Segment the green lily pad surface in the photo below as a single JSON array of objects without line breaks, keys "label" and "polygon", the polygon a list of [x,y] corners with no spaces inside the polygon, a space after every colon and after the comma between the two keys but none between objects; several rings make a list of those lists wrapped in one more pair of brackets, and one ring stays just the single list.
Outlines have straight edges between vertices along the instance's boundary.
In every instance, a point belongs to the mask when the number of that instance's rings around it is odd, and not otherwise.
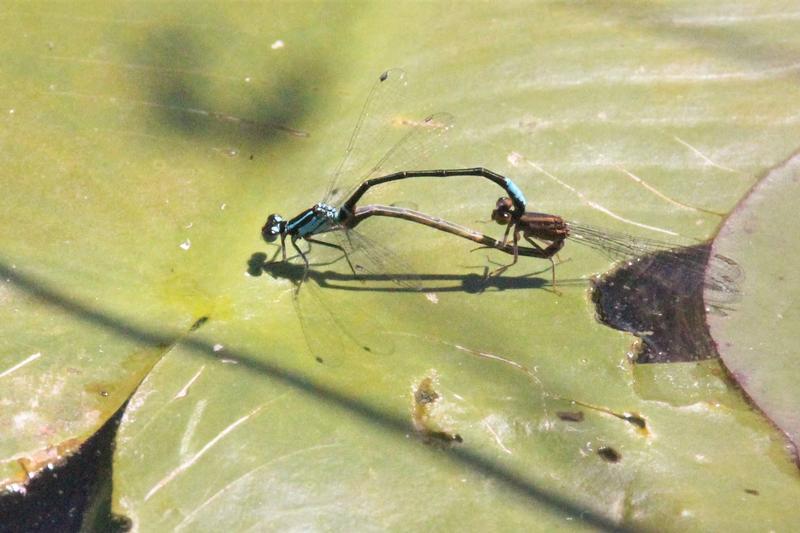
[{"label": "green lily pad surface", "polygon": [[795,155],[770,171],[729,219],[715,243],[715,251],[735,258],[750,274],[741,286],[741,299],[728,312],[711,316],[709,322],[725,365],[745,391],[775,424],[788,435],[796,448],[800,443],[800,396],[797,385],[800,378],[800,360],[797,349],[798,341],[796,303],[800,297],[800,282],[794,267],[799,259],[794,241],[800,227],[794,213],[799,197],[797,187],[800,170],[799,158]]},{"label": "green lily pad surface", "polygon": [[[386,115],[392,134],[360,139],[359,149],[377,162],[400,136],[433,112],[450,111],[457,123],[423,164],[443,168],[483,166],[514,178],[532,209],[679,245],[708,239],[763,173],[796,150],[797,54],[800,48],[794,4],[569,2],[503,5],[410,4],[391,9],[381,4],[229,3],[7,3],[0,10],[5,30],[0,40],[0,422],[0,481],[8,490],[72,452],[128,400],[116,441],[112,506],[141,531],[247,529],[660,529],[785,529],[799,521],[800,481],[784,435],[750,406],[717,361],[637,366],[630,363],[635,338],[598,324],[589,295],[589,278],[612,267],[604,256],[568,242],[556,267],[557,288],[550,286],[550,262],[527,258],[487,283],[482,277],[511,257],[405,221],[372,219],[358,227],[366,237],[394,253],[389,272],[419,280],[420,292],[369,269],[356,278],[335,251],[312,247],[309,280],[294,298],[301,263],[266,265],[279,248],[262,240],[260,230],[270,212],[292,217],[322,199],[373,82],[386,68],[401,67],[408,73],[407,97]],[[499,237],[504,229],[488,221],[500,188],[472,177],[390,184],[367,195],[363,202],[409,206]],[[760,288],[759,264],[743,262],[747,281]]]}]

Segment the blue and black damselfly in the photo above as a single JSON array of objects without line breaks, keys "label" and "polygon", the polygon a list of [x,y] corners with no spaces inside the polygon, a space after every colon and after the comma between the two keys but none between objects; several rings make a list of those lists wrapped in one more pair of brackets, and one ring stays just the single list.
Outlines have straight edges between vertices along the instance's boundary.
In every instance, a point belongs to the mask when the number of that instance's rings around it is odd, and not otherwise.
[{"label": "blue and black damselfly", "polygon": [[[322,200],[289,220],[275,214],[270,215],[262,228],[262,237],[269,243],[279,242],[279,248],[272,257],[273,262],[279,255],[286,261],[286,237],[304,266],[303,276],[297,280],[293,298],[308,344],[319,360],[322,351],[329,353],[335,349],[327,342],[316,342],[315,336],[331,328],[312,324],[308,316],[327,307],[328,322],[337,322],[341,330],[348,330],[339,320],[338,303],[326,305],[313,284],[311,290],[317,301],[314,305],[299,296],[309,268],[308,250],[302,250],[298,244],[302,240],[340,251],[355,276],[366,274],[385,276],[399,286],[417,291],[422,286],[406,266],[381,245],[370,241],[352,229],[358,222],[353,216],[357,203],[368,190],[380,184],[414,178],[480,177],[499,185],[512,201],[514,215],[525,213],[526,198],[512,180],[481,167],[470,168],[425,170],[424,164],[445,145],[444,138],[453,127],[453,117],[446,113],[437,113],[421,121],[401,120],[397,114],[405,92],[406,80],[404,71],[394,69],[383,73],[373,87],[363,107],[342,160]],[[388,145],[389,149],[374,163],[376,151]],[[400,139],[389,139],[396,134]]]},{"label": "blue and black damselfly", "polygon": [[[525,196],[512,180],[485,168],[433,169],[416,170],[415,166],[438,149],[443,136],[452,128],[452,117],[445,113],[434,114],[422,121],[410,123],[410,129],[379,161],[363,169],[368,150],[362,148],[362,143],[371,143],[396,122],[387,108],[392,106],[402,93],[406,84],[405,73],[397,68],[382,74],[370,93],[354,130],[343,161],[339,166],[323,200],[288,220],[277,214],[270,215],[262,229],[262,236],[269,243],[279,239],[282,258],[286,260],[286,237],[308,269],[308,259],[296,242],[301,240],[341,250],[355,273],[349,254],[353,239],[349,231],[354,224],[353,211],[357,203],[368,190],[378,185],[399,180],[428,177],[437,178],[474,176],[486,179],[500,186],[513,201],[512,217],[524,213],[526,204]],[[325,242],[315,237],[325,233],[347,233],[345,238],[338,237],[338,243]],[[355,187],[345,189],[340,184],[348,179],[355,181]]]}]

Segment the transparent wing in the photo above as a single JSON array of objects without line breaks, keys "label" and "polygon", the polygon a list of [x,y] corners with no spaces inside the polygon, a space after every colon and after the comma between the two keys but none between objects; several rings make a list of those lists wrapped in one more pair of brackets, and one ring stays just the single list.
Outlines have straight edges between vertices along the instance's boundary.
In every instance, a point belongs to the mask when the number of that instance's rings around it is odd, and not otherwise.
[{"label": "transparent wing", "polygon": [[441,112],[429,116],[421,121],[406,121],[401,127],[407,128],[407,132],[390,148],[382,158],[375,163],[348,189],[338,198],[334,200],[334,206],[346,200],[364,180],[386,175],[405,170],[420,170],[431,167],[428,163],[437,154],[447,147],[447,142],[446,138],[453,129],[455,120],[449,113]]},{"label": "transparent wing", "polygon": [[710,254],[707,246],[686,247],[652,239],[642,239],[622,233],[611,232],[579,223],[568,222],[571,239],[586,245],[602,253],[613,260],[639,260],[658,253],[658,261],[654,262],[655,268],[673,272],[678,271],[686,273],[685,283],[669,287],[676,292],[688,295],[705,287],[707,299],[716,303],[732,302],[738,299],[739,286],[744,276],[743,270],[734,260],[718,254]]},{"label": "transparent wing", "polygon": [[356,230],[351,229],[331,232],[338,245],[345,250],[349,260],[358,277],[371,281],[387,281],[405,290],[416,291],[422,290],[422,282],[411,266],[387,248],[368,238]]},{"label": "transparent wing", "polygon": [[[327,279],[334,280],[338,283],[336,288],[348,289],[340,283],[346,281],[354,282],[350,289],[365,281],[380,282],[391,282],[396,288],[362,287],[356,290],[383,292],[402,289],[406,291],[421,291],[423,287],[421,278],[410,265],[399,257],[392,251],[356,230],[337,225],[323,232],[315,233],[315,237],[322,238],[328,247],[316,242],[310,242],[310,248],[303,253],[311,260],[308,276],[319,285],[330,285]],[[302,276],[301,259],[299,255],[289,257],[287,261],[265,263],[265,267],[272,275],[303,283]],[[337,271],[322,272],[319,267],[336,265]]]},{"label": "transparent wing", "polygon": [[[377,302],[363,296],[388,290],[380,282],[390,282],[401,287],[393,289],[416,291],[422,287],[420,281],[400,259],[383,247],[352,230],[337,229],[326,233],[327,240],[341,247],[346,257],[340,256],[334,260],[313,265],[308,277],[298,288],[294,296],[294,302],[308,347],[319,361],[336,365],[342,361],[340,356],[356,346],[361,350],[376,354],[388,354],[393,352],[395,343],[385,335],[387,328],[375,311]],[[336,266],[336,271],[323,271],[315,269],[320,265]],[[355,271],[355,276],[345,264],[349,261]]]},{"label": "transparent wing", "polygon": [[[453,129],[454,117],[447,113],[436,113],[422,120],[416,120],[400,115],[405,98],[406,74],[397,68],[384,73],[371,91],[354,130],[344,158],[339,166],[323,200],[326,204],[338,206],[366,179],[403,170],[422,169],[427,161],[446,146],[445,136]],[[386,146],[390,146],[381,159],[375,160]]]},{"label": "transparent wing", "polygon": [[364,104],[346,149],[344,157],[337,168],[324,198],[325,203],[331,203],[344,182],[357,179],[368,165],[376,156],[375,151],[388,142],[384,139],[393,133],[391,126],[398,118],[395,114],[399,113],[406,96],[407,81],[405,72],[400,69],[390,69],[382,74],[373,86]]},{"label": "transparent wing", "polygon": [[341,365],[346,355],[361,352],[380,355],[387,355],[393,353],[395,348],[394,342],[384,334],[386,330],[385,324],[373,313],[368,313],[373,309],[368,305],[342,305],[343,301],[340,294],[329,294],[335,290],[326,288],[328,284],[324,275],[311,277],[304,282],[295,293],[294,298],[295,307],[307,345],[314,356],[319,362],[336,367]]},{"label": "transparent wing", "polygon": [[323,363],[337,363],[341,360],[337,356],[346,351],[343,342],[342,330],[320,295],[318,280],[312,277],[298,286],[293,295],[293,302],[303,333],[307,346],[318,362]]}]

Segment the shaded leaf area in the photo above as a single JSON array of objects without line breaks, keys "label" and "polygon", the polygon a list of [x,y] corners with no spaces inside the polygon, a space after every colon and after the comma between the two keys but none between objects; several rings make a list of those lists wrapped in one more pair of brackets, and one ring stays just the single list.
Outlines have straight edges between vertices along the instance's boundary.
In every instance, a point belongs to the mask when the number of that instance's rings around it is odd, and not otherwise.
[{"label": "shaded leaf area", "polygon": [[121,409],[94,435],[85,442],[77,452],[33,478],[26,486],[24,492],[7,493],[0,496],[0,531],[16,532],[79,531],[126,531],[130,529],[130,521],[122,517],[111,516],[111,499],[112,461],[115,435],[122,415]]},{"label": "shaded leaf area", "polygon": [[797,152],[768,172],[726,222],[714,245],[714,250],[735,256],[747,270],[749,274],[742,288],[742,299],[729,314],[709,317],[709,324],[726,368],[751,399],[793,441],[795,457],[800,443],[800,396],[797,385],[800,378],[800,360],[797,356],[798,337],[796,303],[800,297],[800,281],[795,266],[799,260],[796,239],[800,227],[795,212],[799,197],[797,184],[800,180],[800,157]]},{"label": "shaded leaf area", "polygon": [[[623,264],[593,282],[592,299],[596,306],[599,320],[613,328],[631,333],[643,340],[635,355],[636,364],[694,361],[719,357],[706,323],[707,310],[721,315],[739,299],[739,284],[744,276],[741,267],[728,258],[717,257],[709,263],[709,244],[657,252],[650,256],[641,257]],[[706,276],[714,281],[712,286],[707,287],[707,299],[703,297],[704,271],[698,265],[708,265]],[[716,267],[721,264],[726,268],[723,272]]]}]

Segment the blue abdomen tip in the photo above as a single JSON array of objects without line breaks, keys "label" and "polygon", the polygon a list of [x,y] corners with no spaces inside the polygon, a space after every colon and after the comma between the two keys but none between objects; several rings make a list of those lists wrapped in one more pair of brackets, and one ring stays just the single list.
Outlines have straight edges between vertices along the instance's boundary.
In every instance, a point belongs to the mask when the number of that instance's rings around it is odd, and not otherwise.
[{"label": "blue abdomen tip", "polygon": [[526,206],[526,200],[523,193],[519,188],[512,180],[508,179],[508,183],[507,186],[509,194],[513,197],[512,199]]}]

